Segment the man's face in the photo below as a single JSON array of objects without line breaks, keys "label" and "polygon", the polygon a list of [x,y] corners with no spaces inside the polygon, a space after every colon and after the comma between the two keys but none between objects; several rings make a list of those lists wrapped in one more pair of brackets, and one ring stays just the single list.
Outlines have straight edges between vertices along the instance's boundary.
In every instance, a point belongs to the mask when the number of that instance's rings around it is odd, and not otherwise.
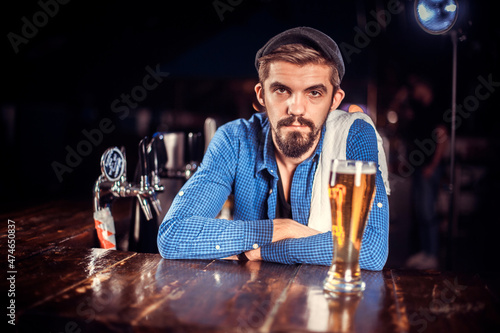
[{"label": "man's face", "polygon": [[257,84],[255,89],[259,102],[265,107],[270,122],[274,144],[281,153],[287,157],[295,158],[307,157],[313,152],[319,140],[320,132],[329,112],[337,108],[344,96],[344,92],[340,89],[333,95],[333,86],[330,81],[331,68],[326,65],[309,64],[301,66],[286,62],[279,61],[270,64],[269,75],[263,84]]}]

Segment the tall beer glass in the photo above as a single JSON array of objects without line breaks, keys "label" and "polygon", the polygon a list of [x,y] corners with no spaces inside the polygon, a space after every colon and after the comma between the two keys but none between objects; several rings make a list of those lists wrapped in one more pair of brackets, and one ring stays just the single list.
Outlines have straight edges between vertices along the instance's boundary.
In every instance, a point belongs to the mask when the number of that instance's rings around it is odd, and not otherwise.
[{"label": "tall beer glass", "polygon": [[357,293],[364,291],[365,284],[361,279],[359,264],[359,254],[364,231],[375,193],[376,163],[371,162],[348,160],[333,160],[331,164],[329,194],[331,205],[333,248],[333,258],[331,266],[324,284],[324,290],[328,293],[334,292]]}]

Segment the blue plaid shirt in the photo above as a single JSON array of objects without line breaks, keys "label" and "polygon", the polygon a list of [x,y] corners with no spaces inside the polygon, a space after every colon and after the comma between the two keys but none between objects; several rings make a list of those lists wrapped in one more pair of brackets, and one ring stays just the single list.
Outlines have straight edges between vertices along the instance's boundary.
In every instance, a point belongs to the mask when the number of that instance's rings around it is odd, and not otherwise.
[{"label": "blue plaid shirt", "polygon": [[[260,247],[262,260],[289,264],[302,263],[332,265],[332,233],[328,232],[302,238],[287,239],[272,243],[273,229],[273,219],[276,215],[278,171],[269,122],[264,113],[253,114],[249,120],[239,119],[228,123],[220,127],[211,141],[201,164],[198,169],[177,194],[159,229],[158,240],[159,253],[166,259],[206,259],[223,258]],[[379,169],[376,180],[376,195],[363,238],[360,254],[360,265],[362,269],[381,270],[385,264],[388,252],[389,206],[382,178]],[[293,219],[307,226],[311,201],[312,185],[322,146],[325,128],[323,127],[320,140],[314,154],[297,166],[291,185],[290,199]],[[347,143],[347,159],[378,161],[378,153],[376,135],[372,126],[362,120],[356,120],[350,128]],[[215,218],[231,192],[234,196],[234,208],[233,221]]]}]

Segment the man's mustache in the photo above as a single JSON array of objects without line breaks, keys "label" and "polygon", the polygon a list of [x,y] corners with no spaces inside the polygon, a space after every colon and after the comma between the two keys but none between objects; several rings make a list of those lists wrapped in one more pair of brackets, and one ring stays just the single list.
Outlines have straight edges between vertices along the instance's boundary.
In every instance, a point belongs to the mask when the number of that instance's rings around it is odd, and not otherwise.
[{"label": "man's mustache", "polygon": [[300,116],[299,117],[291,115],[287,118],[279,120],[277,124],[277,128],[279,128],[285,126],[290,126],[295,122],[297,121],[300,125],[305,125],[311,128],[311,130],[314,130],[315,126],[313,122]]}]

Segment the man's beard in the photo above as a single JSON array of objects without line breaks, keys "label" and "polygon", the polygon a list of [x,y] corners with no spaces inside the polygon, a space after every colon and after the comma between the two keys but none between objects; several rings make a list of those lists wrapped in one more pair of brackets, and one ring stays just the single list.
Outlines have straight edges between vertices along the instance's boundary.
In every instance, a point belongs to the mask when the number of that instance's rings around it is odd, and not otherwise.
[{"label": "man's beard", "polygon": [[[316,128],[315,124],[311,121],[302,117],[293,116],[279,120],[275,129],[271,126],[274,133],[276,143],[280,151],[286,156],[292,158],[298,158],[305,154],[313,145],[320,132],[322,127]],[[308,134],[304,134],[299,131],[291,131],[287,134],[281,132],[282,127],[291,125],[296,121],[302,125],[308,126],[311,130]]]}]

